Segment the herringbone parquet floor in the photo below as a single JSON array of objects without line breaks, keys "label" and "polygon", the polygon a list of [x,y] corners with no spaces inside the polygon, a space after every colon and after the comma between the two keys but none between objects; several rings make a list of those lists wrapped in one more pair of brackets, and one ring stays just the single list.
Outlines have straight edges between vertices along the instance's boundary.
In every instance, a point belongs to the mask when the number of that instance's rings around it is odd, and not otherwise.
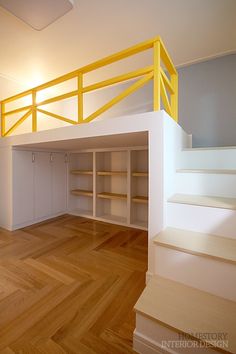
[{"label": "herringbone parquet floor", "polygon": [[135,324],[135,318],[133,307],[144,287],[147,264],[147,233],[143,231],[112,225],[71,216],[64,216],[59,218],[14,232],[0,231],[0,353],[9,354],[17,353],[38,354],[60,354],[64,353],[79,354],[118,354],[135,353],[132,349],[132,335]]}]

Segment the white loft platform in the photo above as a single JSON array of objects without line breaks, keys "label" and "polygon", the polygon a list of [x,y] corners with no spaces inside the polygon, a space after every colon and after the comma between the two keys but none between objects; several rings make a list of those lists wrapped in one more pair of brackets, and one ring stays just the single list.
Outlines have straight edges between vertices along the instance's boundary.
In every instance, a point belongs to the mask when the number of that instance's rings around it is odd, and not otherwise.
[{"label": "white loft platform", "polygon": [[153,129],[157,130],[158,123],[165,116],[170,117],[163,111],[151,112],[145,113],[100,120],[95,121],[82,125],[72,126],[68,126],[60,128],[12,136],[0,139],[0,148],[9,146],[16,147],[47,149],[53,149],[62,151],[81,150],[93,148],[120,147],[124,146],[147,145],[148,143],[148,137],[147,132]]}]

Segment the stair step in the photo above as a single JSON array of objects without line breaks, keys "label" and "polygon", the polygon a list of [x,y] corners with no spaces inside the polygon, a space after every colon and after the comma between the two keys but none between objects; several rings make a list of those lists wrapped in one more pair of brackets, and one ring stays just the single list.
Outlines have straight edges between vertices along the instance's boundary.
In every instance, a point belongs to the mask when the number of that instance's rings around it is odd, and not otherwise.
[{"label": "stair step", "polygon": [[181,194],[175,194],[170,199],[169,197],[168,202],[174,203],[185,204],[200,206],[227,209],[236,210],[236,198],[231,198],[212,196],[197,195]]},{"label": "stair step", "polygon": [[176,172],[179,173],[191,173],[208,174],[232,174],[232,175],[236,174],[236,170],[234,169],[177,169]]},{"label": "stair step", "polygon": [[219,260],[231,263],[236,264],[236,239],[234,239],[196,232],[174,228],[169,227],[159,233],[154,239],[154,244],[177,250],[196,255],[208,257]]},{"label": "stair step", "polygon": [[[236,353],[236,338],[235,334],[236,322],[236,302],[231,301],[193,288],[174,281],[157,276],[153,276],[149,282],[135,306],[135,311],[157,321],[167,327],[192,336],[198,339],[197,335],[201,333],[223,333],[227,334],[228,345],[227,352]],[[215,348],[220,348],[220,342],[211,343]],[[212,340],[205,340],[209,344]]]},{"label": "stair step", "polygon": [[203,147],[189,148],[185,148],[181,150],[183,151],[198,151],[211,150],[215,151],[213,150],[236,150],[236,146],[227,146],[223,147]]}]

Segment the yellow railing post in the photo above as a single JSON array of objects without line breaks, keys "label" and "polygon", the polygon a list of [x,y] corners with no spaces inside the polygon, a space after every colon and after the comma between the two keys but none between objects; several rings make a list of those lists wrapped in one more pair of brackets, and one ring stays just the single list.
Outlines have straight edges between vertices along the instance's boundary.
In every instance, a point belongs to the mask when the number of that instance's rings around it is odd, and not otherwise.
[{"label": "yellow railing post", "polygon": [[5,104],[3,101],[1,104],[1,136],[4,137],[5,133]]},{"label": "yellow railing post", "polygon": [[78,124],[83,122],[83,75],[80,71],[80,73],[78,73]]},{"label": "yellow railing post", "polygon": [[34,89],[32,92],[32,132],[36,132],[37,130],[37,115],[36,98],[36,92]]},{"label": "yellow railing post", "polygon": [[160,110],[161,105],[160,100],[160,74],[161,76],[160,67],[160,41],[158,40],[154,42],[153,47],[153,57],[154,65],[153,70],[154,74],[153,81],[153,110],[156,111]]},{"label": "yellow railing post", "polygon": [[176,73],[171,75],[171,82],[174,92],[173,94],[172,92],[170,99],[171,97],[171,109],[173,117],[176,122],[178,122],[178,74]]}]

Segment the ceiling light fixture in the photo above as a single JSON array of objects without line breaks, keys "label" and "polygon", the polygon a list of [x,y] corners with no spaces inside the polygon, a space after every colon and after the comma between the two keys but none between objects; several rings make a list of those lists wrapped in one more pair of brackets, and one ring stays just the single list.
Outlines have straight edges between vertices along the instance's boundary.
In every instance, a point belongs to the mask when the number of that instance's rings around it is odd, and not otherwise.
[{"label": "ceiling light fixture", "polygon": [[26,23],[36,30],[41,30],[43,29],[64,15],[73,8],[73,0],[0,0],[0,6],[1,6]]}]

